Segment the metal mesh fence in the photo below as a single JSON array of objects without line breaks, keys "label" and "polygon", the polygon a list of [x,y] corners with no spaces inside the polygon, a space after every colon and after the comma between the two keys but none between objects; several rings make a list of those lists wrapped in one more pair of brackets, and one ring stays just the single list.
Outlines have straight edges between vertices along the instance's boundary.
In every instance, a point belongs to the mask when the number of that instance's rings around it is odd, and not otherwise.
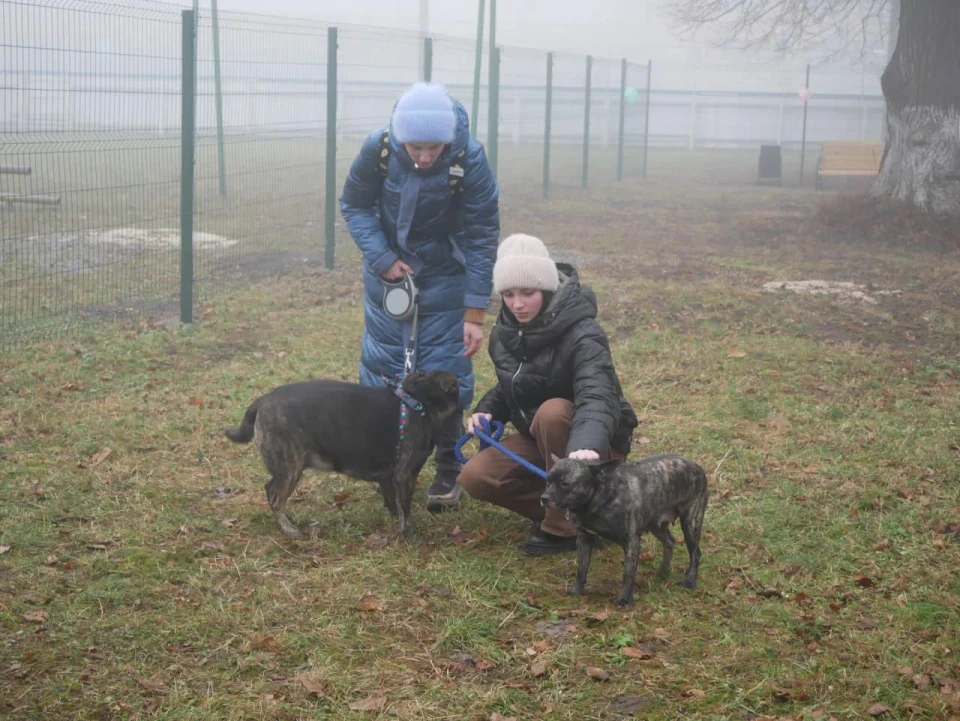
[{"label": "metal mesh fence", "polygon": [[235,276],[246,278],[289,269],[312,255],[322,254],[327,75],[327,26],[319,23],[233,13],[201,14],[197,30],[196,145],[194,227],[194,268],[201,299],[223,280]]},{"label": "metal mesh fence", "polygon": [[[757,145],[774,142],[784,150],[784,178],[799,172],[802,160],[810,179],[820,139],[876,140],[882,133],[883,110],[875,71],[813,67],[809,103],[797,94],[806,82],[805,66],[774,65],[658,67],[605,58],[498,47],[499,69],[491,86],[490,45],[466,38],[434,37],[425,42],[418,33],[371,27],[331,27],[319,21],[217,11],[215,2],[205,3],[191,25],[182,6],[147,0],[7,0],[0,11],[0,345],[91,319],[193,314],[193,297],[202,303],[224,286],[308,263],[357,256],[339,217],[336,198],[363,139],[388,123],[394,103],[411,82],[426,76],[443,84],[468,110],[475,133],[495,161],[503,197],[526,200],[579,191],[583,186],[649,176],[686,182],[754,183]],[[182,118],[195,116],[195,134],[187,133]],[[697,150],[698,161],[677,154]]]},{"label": "metal mesh fence", "polygon": [[0,178],[2,234],[0,254],[0,338],[38,329],[55,329],[74,315],[93,317],[114,315],[132,301],[145,305],[174,297],[177,291],[176,254],[178,224],[179,94],[181,25],[179,15],[162,8],[73,2],[41,3],[6,2],[0,27],[3,87],[0,115]]}]

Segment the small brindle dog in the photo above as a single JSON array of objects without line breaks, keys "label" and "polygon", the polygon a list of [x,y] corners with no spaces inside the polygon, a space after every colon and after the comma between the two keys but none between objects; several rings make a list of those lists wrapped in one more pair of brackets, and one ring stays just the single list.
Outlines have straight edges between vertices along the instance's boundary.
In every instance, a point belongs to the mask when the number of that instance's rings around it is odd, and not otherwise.
[{"label": "small brindle dog", "polygon": [[353,478],[379,483],[387,510],[399,520],[401,530],[407,541],[413,538],[411,504],[419,472],[432,452],[442,422],[458,411],[459,390],[457,377],[450,372],[413,372],[403,380],[401,387],[408,399],[421,404],[422,413],[409,408],[400,443],[401,398],[390,388],[365,386],[354,383],[324,379],[310,380],[281,386],[254,401],[247,410],[240,427],[226,430],[226,436],[235,443],[255,441],[271,479],[265,486],[268,502],[283,532],[290,538],[300,538],[301,532],[285,515],[286,502],[298,484],[305,468],[337,472]]},{"label": "small brindle dog", "polygon": [[701,552],[699,544],[708,498],[706,473],[698,464],[675,455],[658,455],[626,463],[616,460],[603,463],[555,458],[540,503],[547,508],[564,508],[577,529],[578,566],[576,582],[568,591],[575,596],[583,592],[596,535],[616,543],[624,549],[623,585],[616,604],[622,606],[633,603],[633,588],[638,564],[642,533],[648,532],[660,540],[665,551],[658,575],[665,579],[669,574],[675,541],[669,529],[670,524],[679,518],[690,560],[683,585],[693,589],[696,585]]}]

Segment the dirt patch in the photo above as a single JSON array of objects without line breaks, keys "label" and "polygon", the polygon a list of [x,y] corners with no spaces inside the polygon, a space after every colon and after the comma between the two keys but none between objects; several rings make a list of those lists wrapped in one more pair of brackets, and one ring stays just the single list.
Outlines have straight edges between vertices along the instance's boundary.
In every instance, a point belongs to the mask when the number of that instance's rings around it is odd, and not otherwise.
[{"label": "dirt patch", "polygon": [[876,305],[878,302],[875,296],[883,296],[900,295],[902,290],[871,290],[872,295],[868,295],[867,286],[845,281],[805,280],[799,281],[772,281],[764,284],[762,288],[764,292],[776,293],[781,292],[789,292],[808,295],[832,295],[843,301],[861,301]]}]

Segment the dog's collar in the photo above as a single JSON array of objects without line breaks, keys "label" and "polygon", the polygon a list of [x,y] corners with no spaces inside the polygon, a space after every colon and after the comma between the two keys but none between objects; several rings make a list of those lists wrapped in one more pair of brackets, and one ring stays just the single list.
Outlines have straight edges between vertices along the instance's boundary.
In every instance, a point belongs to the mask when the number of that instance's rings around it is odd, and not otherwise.
[{"label": "dog's collar", "polygon": [[380,376],[386,384],[399,399],[403,405],[425,417],[426,415],[423,404],[408,393],[402,387],[402,382],[384,376]]}]

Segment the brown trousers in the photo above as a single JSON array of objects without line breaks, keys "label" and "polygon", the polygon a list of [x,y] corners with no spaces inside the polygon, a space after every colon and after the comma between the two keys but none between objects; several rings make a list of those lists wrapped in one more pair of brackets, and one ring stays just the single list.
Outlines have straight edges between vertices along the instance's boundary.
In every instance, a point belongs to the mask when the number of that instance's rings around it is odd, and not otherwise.
[{"label": "brown trousers", "polygon": [[[546,485],[544,480],[505,455],[498,449],[490,447],[478,453],[463,466],[458,481],[472,498],[506,508],[534,521],[540,521],[541,530],[559,536],[573,536],[576,532],[563,509],[544,509],[539,502]],[[530,426],[532,438],[516,433],[504,439],[501,444],[522,458],[549,471],[552,465],[551,453],[562,459],[566,456],[573,415],[573,404],[566,399],[552,398],[541,405]],[[609,453],[613,458],[622,456],[611,449]]]}]

